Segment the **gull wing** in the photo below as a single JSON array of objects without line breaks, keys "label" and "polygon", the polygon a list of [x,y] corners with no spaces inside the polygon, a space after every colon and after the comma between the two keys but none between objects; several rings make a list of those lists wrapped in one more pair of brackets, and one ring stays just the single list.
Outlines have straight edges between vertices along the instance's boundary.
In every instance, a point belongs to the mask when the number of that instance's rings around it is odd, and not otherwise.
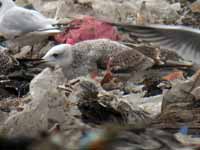
[{"label": "gull wing", "polygon": [[200,30],[191,28],[189,27],[170,25],[147,25],[143,26],[135,25],[131,25],[113,24],[115,25],[123,30],[130,32],[142,40],[149,42],[153,44],[162,48],[172,49],[175,50],[186,59],[192,60],[196,62],[200,63]]}]

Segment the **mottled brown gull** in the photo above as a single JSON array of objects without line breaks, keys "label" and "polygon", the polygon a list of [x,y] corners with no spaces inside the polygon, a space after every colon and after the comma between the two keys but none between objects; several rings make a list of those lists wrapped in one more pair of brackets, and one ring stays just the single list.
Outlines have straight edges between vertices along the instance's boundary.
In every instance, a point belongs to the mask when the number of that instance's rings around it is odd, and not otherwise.
[{"label": "mottled brown gull", "polygon": [[96,40],[90,40],[81,42],[76,44],[72,46],[67,44],[58,45],[49,50],[43,59],[50,64],[57,65],[61,66],[64,73],[68,80],[77,77],[87,75],[93,72],[97,72],[99,66],[105,69],[107,64],[110,59],[110,67],[111,71],[119,71],[121,70],[133,72],[141,71],[153,66],[154,62],[151,58],[147,57],[135,49],[126,46],[117,42],[105,39],[100,39]]}]

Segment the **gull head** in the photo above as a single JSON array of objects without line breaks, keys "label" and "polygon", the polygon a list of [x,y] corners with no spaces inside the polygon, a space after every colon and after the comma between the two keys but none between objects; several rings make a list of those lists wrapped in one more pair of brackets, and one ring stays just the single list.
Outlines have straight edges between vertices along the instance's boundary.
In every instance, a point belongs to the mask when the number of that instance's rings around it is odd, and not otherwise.
[{"label": "gull head", "polygon": [[55,46],[48,51],[42,59],[48,64],[50,65],[54,65],[54,66],[58,65],[63,68],[64,68],[68,66],[72,63],[73,59],[72,48],[71,50],[71,45],[67,44],[62,44]]}]

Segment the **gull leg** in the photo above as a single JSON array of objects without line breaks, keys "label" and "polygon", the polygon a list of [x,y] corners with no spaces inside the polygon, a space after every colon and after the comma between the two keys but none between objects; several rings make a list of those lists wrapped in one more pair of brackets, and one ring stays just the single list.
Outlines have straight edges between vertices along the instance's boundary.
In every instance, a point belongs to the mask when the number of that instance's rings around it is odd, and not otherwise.
[{"label": "gull leg", "polygon": [[101,86],[102,85],[109,82],[113,79],[113,75],[111,71],[112,59],[112,57],[110,57],[106,66],[106,71],[104,77],[101,82]]}]

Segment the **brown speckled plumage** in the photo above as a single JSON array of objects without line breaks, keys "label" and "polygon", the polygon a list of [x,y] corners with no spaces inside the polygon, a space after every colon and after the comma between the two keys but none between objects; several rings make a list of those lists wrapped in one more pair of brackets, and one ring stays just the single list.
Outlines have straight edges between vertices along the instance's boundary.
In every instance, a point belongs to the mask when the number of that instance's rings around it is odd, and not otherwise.
[{"label": "brown speckled plumage", "polygon": [[134,71],[139,71],[150,67],[153,66],[154,62],[152,59],[145,56],[141,53],[136,50],[119,43],[114,41],[104,39],[101,39],[97,40],[93,40],[81,42],[71,47],[73,55],[73,61],[70,66],[66,67],[68,68],[63,68],[64,73],[66,74],[69,79],[72,78],[83,75],[87,75],[87,74],[97,70],[97,64],[102,68],[106,68],[109,59],[111,58],[111,66],[110,66],[112,71],[117,71],[121,70],[125,71],[129,70]]},{"label": "brown speckled plumage", "polygon": [[87,75],[91,73],[98,72],[99,68],[105,69],[109,69],[114,72],[116,71],[137,72],[144,70],[153,66],[154,64],[154,60],[144,55],[135,49],[124,45],[118,42],[105,39],[98,39],[96,40],[91,40],[80,42],[72,46],[67,44],[61,44],[56,46],[49,50],[43,58],[48,63],[61,66],[64,73],[67,79],[71,79]]},{"label": "brown speckled plumage", "polygon": [[[104,62],[104,67],[106,67],[106,65],[108,62],[109,58],[111,58],[111,63],[110,68],[111,66],[111,71],[115,71],[113,72],[120,71],[139,71],[145,69],[149,67],[153,64],[153,61],[136,50],[134,49],[130,49],[132,50],[127,50],[111,54],[112,55],[106,56],[108,57],[104,60],[101,61],[106,62],[105,64]],[[147,62],[148,64],[145,63]],[[144,64],[146,65],[143,65]]]}]

